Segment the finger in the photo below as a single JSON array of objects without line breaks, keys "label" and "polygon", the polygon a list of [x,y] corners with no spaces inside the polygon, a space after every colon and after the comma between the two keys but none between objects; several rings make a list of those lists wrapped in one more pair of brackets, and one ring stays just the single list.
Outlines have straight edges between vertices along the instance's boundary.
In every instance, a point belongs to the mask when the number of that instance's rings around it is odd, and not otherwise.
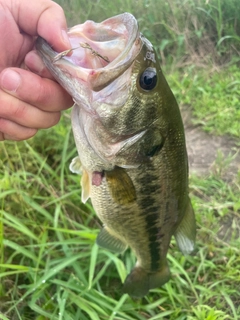
[{"label": "finger", "polygon": [[48,42],[53,46],[56,51],[62,51],[71,48],[68,37],[66,32],[67,26],[65,16],[62,8],[57,4],[53,1],[46,0],[36,1],[22,0],[18,0],[11,9],[13,12],[15,20],[19,25],[22,30],[26,33],[34,36],[39,35],[43,37]]},{"label": "finger", "polygon": [[2,118],[0,118],[0,141],[8,140],[12,140],[17,141],[29,139],[37,133],[37,129],[29,128],[25,127],[6,119]]},{"label": "finger", "polygon": [[18,99],[3,91],[0,91],[0,117],[14,122],[22,126],[36,129],[45,128],[50,128],[58,123],[61,115],[60,112],[47,112],[40,109]]},{"label": "finger", "polygon": [[9,68],[2,71],[0,75],[0,87],[6,92],[28,104],[33,105],[38,108],[45,111],[54,112],[63,110],[68,108],[73,105],[73,101],[70,95],[56,82],[46,78],[42,78],[39,76],[29,71],[21,69],[13,68]]},{"label": "finger", "polygon": [[35,50],[33,50],[28,53],[25,58],[25,64],[29,70],[30,69],[32,72],[36,73],[42,77],[54,80],[54,78],[47,68],[38,54]]},{"label": "finger", "polygon": [[60,112],[49,112],[43,111],[31,105],[27,104],[16,98],[11,96],[6,93],[0,94],[0,117],[14,122],[19,125],[30,128],[35,129],[46,129],[51,127],[55,125],[59,122],[61,114]]}]

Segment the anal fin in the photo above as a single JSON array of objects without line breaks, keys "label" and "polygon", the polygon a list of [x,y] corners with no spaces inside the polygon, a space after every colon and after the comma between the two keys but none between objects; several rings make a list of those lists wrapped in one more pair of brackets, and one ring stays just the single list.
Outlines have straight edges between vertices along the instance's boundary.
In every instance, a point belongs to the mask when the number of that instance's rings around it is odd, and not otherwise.
[{"label": "anal fin", "polygon": [[177,244],[179,248],[184,255],[189,254],[194,250],[195,241],[196,235],[196,224],[194,212],[192,206],[190,199],[189,200],[185,214],[182,220],[176,230],[174,234]]},{"label": "anal fin", "polygon": [[113,200],[118,203],[123,205],[128,204],[136,200],[136,193],[135,188],[131,179],[124,168],[119,167],[115,167],[113,170],[109,171],[105,171],[105,174],[109,189],[111,193]]},{"label": "anal fin", "polygon": [[97,237],[96,242],[99,246],[109,250],[116,253],[120,253],[126,250],[127,248],[127,244],[109,232],[109,230],[106,226],[104,227],[103,227]]}]

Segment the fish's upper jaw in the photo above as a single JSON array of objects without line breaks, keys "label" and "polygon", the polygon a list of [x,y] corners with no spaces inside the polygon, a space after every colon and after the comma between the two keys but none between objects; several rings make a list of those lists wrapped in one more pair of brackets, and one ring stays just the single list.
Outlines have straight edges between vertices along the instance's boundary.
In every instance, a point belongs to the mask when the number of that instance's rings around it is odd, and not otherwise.
[{"label": "fish's upper jaw", "polygon": [[[124,13],[108,19],[100,23],[96,23],[92,21],[87,21],[70,29],[68,34],[72,49],[61,53],[56,53],[46,41],[41,38],[37,38],[36,47],[45,63],[56,79],[70,94],[78,104],[90,105],[92,101],[94,92],[98,92],[105,88],[121,75],[131,66],[142,47],[142,43],[138,27],[137,20],[129,13]],[[71,50],[71,56],[67,55]],[[115,86],[114,91],[117,91]]]}]

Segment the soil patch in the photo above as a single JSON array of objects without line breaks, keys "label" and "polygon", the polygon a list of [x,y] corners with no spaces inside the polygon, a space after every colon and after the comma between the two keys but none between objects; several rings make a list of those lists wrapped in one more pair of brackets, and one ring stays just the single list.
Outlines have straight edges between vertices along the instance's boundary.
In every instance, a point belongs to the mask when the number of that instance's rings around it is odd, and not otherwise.
[{"label": "soil patch", "polygon": [[[216,173],[226,181],[230,183],[234,181],[240,171],[240,148],[236,141],[231,138],[224,136],[214,136],[203,131],[201,126],[194,126],[191,121],[192,116],[189,110],[183,109],[181,111],[185,129],[186,142],[187,146],[189,163],[189,168],[190,174],[193,173],[200,177],[208,176],[212,173]],[[234,212],[232,208],[229,208],[229,212],[223,217],[216,218],[216,223],[218,224],[219,230],[216,236],[224,242],[229,243],[231,239],[238,239],[240,235],[240,212]]]},{"label": "soil patch", "polygon": [[203,131],[201,127],[193,125],[191,119],[193,118],[190,112],[186,108],[182,108],[181,111],[185,129],[186,141],[188,153],[190,174],[193,173],[199,176],[206,176],[213,172],[220,174],[223,179],[229,181],[233,181],[240,169],[240,148],[234,139],[224,136],[215,136]]}]

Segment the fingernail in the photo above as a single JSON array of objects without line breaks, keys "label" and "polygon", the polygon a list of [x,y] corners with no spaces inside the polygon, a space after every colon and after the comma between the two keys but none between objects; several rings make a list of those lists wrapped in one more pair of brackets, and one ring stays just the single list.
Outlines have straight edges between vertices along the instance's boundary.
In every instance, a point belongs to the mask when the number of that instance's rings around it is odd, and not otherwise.
[{"label": "fingernail", "polygon": [[0,80],[0,84],[3,90],[11,92],[16,92],[21,83],[21,78],[19,74],[15,71],[11,69],[7,69],[2,72]]},{"label": "fingernail", "polygon": [[62,30],[62,38],[64,43],[65,43],[68,48],[71,48],[71,46],[68,35],[66,30]]}]

